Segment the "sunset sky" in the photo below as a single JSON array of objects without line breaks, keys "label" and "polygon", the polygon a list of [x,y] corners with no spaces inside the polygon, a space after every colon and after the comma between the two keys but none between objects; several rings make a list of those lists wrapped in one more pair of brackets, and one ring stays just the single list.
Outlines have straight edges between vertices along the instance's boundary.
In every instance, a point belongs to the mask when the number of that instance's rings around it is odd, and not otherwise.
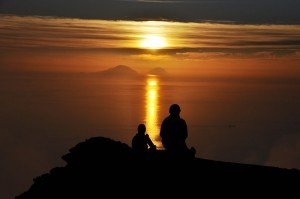
[{"label": "sunset sky", "polygon": [[[300,74],[299,64],[300,34],[299,15],[295,12],[300,5],[298,1],[265,0],[261,1],[236,0],[224,1],[123,1],[92,1],[44,1],[31,0],[26,2],[18,0],[11,1],[1,0],[0,5],[0,57],[0,71],[17,72],[31,71],[48,72],[89,72],[98,71],[121,64],[130,66],[142,73],[154,67],[163,67],[171,73],[184,75],[220,75],[257,76],[261,77],[272,76],[294,77]],[[159,46],[146,46],[152,42],[160,42]]]},{"label": "sunset sky", "polygon": [[[0,0],[0,168],[5,174],[0,173],[0,187],[8,187],[0,191],[0,198],[12,198],[28,188],[33,178],[63,163],[60,158],[70,147],[89,137],[103,135],[129,144],[138,122],[146,123],[151,138],[160,147],[159,131],[161,120],[168,115],[169,104],[178,103],[182,106],[182,114],[188,122],[189,132],[189,143],[196,147],[201,157],[209,159],[292,168],[300,168],[300,13],[300,0],[115,0]],[[143,74],[156,67],[164,68],[170,76],[165,79],[147,75],[135,82],[110,82],[89,74],[114,67],[119,65],[125,65]]]}]

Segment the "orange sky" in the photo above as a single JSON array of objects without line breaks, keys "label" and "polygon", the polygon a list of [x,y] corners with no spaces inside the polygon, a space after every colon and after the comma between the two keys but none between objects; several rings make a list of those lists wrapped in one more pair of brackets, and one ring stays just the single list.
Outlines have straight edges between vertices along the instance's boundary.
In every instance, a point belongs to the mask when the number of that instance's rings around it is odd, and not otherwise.
[{"label": "orange sky", "polygon": [[[23,17],[0,15],[0,71],[82,72],[98,71],[121,64],[130,66],[138,71],[143,72],[155,67],[162,67],[171,73],[177,74],[222,75],[278,76],[294,76],[300,73],[299,61],[300,57],[300,25],[245,25],[201,23],[181,23],[177,22],[153,21],[144,22],[66,19],[46,17]],[[149,36],[162,38],[165,44],[156,50],[147,49],[142,42]]]}]

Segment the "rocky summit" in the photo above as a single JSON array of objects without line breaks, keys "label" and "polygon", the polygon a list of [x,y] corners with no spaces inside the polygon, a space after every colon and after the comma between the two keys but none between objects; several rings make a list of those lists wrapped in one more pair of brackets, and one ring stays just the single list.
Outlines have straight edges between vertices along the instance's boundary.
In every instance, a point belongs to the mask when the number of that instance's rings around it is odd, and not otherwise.
[{"label": "rocky summit", "polygon": [[293,170],[270,167],[214,161],[190,156],[182,157],[177,157],[163,150],[157,151],[150,151],[144,154],[137,154],[126,144],[102,137],[95,137],[78,144],[67,154],[61,158],[67,162],[65,167],[54,168],[48,173],[35,178],[33,184],[28,191],[16,197],[20,199],[35,198],[45,199],[50,198],[111,198],[120,197],[129,198],[133,197],[137,198],[154,197],[174,197],[178,198],[180,196],[185,198],[200,197],[204,194],[219,195],[244,196],[264,192],[270,195],[275,195],[279,192],[286,194],[297,194],[297,188],[300,178],[300,172],[294,168]]}]

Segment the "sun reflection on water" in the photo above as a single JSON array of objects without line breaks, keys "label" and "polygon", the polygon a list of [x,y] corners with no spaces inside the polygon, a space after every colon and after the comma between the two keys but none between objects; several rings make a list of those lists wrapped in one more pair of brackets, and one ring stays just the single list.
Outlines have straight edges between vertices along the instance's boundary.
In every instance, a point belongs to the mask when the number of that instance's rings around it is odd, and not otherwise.
[{"label": "sun reflection on water", "polygon": [[158,113],[159,109],[159,82],[156,76],[151,75],[147,77],[146,89],[145,100],[145,110],[146,108],[145,115],[145,123],[147,128],[147,132],[156,146],[158,147],[156,148],[161,148],[162,146],[159,135]]}]

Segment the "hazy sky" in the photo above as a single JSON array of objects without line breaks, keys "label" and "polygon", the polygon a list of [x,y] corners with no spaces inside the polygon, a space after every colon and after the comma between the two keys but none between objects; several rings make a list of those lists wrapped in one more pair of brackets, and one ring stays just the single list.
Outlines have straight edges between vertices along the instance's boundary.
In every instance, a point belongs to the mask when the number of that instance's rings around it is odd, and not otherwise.
[{"label": "hazy sky", "polygon": [[[206,23],[194,23],[147,21],[136,22],[132,21],[114,21],[43,17],[22,17],[7,15],[0,15],[0,57],[0,71],[27,71],[82,72],[98,71],[121,64],[128,65],[142,72],[154,67],[163,67],[171,72],[183,74],[212,74],[271,76],[276,75],[288,77],[299,74],[300,25],[249,25]],[[149,37],[156,37],[163,40],[164,44],[160,49],[152,50],[142,45]]]},{"label": "hazy sky", "polygon": [[[294,76],[299,73],[300,26],[300,16],[298,12],[300,8],[300,2],[296,0],[200,0],[186,1],[174,0],[168,1],[100,0],[26,0],[0,0],[0,58],[0,71],[52,71],[85,72],[101,70],[121,64],[128,65],[140,71],[155,67],[163,67],[179,74],[195,72],[205,74],[233,73],[240,75],[270,76],[274,75],[287,76]],[[166,44],[162,49],[155,51],[143,48],[141,44],[146,36],[157,36],[163,39]],[[164,22],[145,22],[145,20],[168,20]],[[38,15],[48,17],[18,17],[15,15],[28,16]],[[86,18],[98,20],[81,20],[73,18]],[[124,21],[105,21],[106,19],[122,20]],[[141,22],[133,22],[129,20],[136,20]]]}]

